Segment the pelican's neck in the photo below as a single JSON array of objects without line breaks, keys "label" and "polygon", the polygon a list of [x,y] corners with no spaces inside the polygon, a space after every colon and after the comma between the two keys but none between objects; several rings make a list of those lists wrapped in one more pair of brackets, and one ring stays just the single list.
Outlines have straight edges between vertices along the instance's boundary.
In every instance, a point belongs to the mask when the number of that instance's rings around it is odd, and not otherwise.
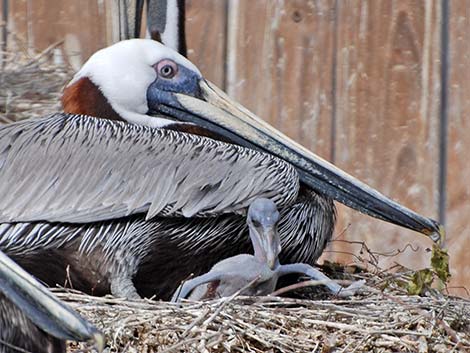
[{"label": "pelican's neck", "polygon": [[65,88],[62,97],[62,105],[65,113],[86,115],[101,118],[113,120],[124,120],[114,109],[100,90],[88,77],[82,77]]}]

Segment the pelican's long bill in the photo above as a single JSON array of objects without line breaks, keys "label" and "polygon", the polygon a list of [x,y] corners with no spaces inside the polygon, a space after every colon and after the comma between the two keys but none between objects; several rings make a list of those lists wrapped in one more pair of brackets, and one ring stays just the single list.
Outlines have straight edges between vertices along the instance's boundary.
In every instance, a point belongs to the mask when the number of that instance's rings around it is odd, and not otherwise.
[{"label": "pelican's long bill", "polygon": [[266,234],[266,262],[271,270],[276,269],[274,268],[280,264],[278,259],[280,251],[280,244],[279,237],[277,231],[273,226],[265,230]]},{"label": "pelican's long bill", "polygon": [[22,310],[25,315],[37,326],[47,333],[59,339],[66,340],[85,341],[94,340],[98,350],[102,351],[104,347],[104,337],[97,329],[82,318],[73,310],[61,302],[50,292],[30,275],[1,251],[0,252],[0,292],[4,294],[12,303]]},{"label": "pelican's long bill", "polygon": [[197,98],[176,92],[174,103],[159,107],[164,113],[182,121],[191,122],[225,137],[238,144],[259,150],[266,151],[287,161],[296,167],[303,182],[319,192],[323,193],[347,206],[366,214],[424,234],[437,242],[444,234],[444,228],[437,222],[429,218],[424,217],[386,197],[370,187],[304,148],[275,129],[242,106],[235,102],[213,84],[201,78],[199,85],[201,97]]}]

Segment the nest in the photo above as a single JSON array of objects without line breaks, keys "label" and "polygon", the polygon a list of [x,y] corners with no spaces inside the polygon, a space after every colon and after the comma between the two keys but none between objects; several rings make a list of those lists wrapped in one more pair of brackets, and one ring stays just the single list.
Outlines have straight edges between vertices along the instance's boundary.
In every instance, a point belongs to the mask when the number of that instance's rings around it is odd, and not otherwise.
[{"label": "nest", "polygon": [[[470,302],[460,298],[453,298],[430,292],[427,296],[408,296],[400,283],[409,279],[409,274],[381,274],[363,273],[355,277],[367,279],[367,285],[361,293],[347,299],[331,297],[321,300],[297,299],[271,296],[265,297],[232,297],[203,302],[185,302],[181,306],[171,303],[148,300],[130,301],[108,297],[94,297],[62,289],[56,291],[57,296],[67,302],[82,315],[102,330],[107,339],[106,352],[339,352],[449,352],[470,349]],[[72,343],[69,347],[70,352],[85,352],[91,349],[89,345]],[[311,285],[313,281],[295,285],[295,287]]]},{"label": "nest", "polygon": [[61,43],[56,43],[40,53],[31,54],[25,49],[15,52],[0,52],[1,59],[0,82],[0,124],[4,124],[33,117],[39,117],[53,113],[61,110],[61,105],[60,101],[62,89],[72,76],[72,69],[60,61],[60,51],[59,47]]},{"label": "nest", "polygon": [[[436,291],[428,290],[426,296],[409,296],[405,288],[414,274],[409,271],[391,274],[374,267],[372,271],[346,276],[350,279],[367,279],[367,285],[362,293],[347,299],[335,298],[325,294],[319,299],[318,293],[312,293],[312,287],[300,289],[306,284],[296,284],[296,292],[288,292],[298,299],[272,296],[268,297],[246,298],[237,296],[205,302],[185,303],[181,306],[150,300],[130,301],[109,297],[94,297],[64,289],[54,289],[57,296],[68,303],[82,315],[103,331],[107,340],[106,352],[337,352],[444,352],[470,350],[470,301],[444,296]],[[38,117],[60,110],[60,97],[62,89],[72,76],[72,70],[64,64],[53,60],[59,42],[41,53],[32,55],[25,50],[3,53],[3,68],[0,72],[0,124],[30,118],[32,112]],[[84,343],[70,343],[69,352],[92,351],[92,347]]]}]

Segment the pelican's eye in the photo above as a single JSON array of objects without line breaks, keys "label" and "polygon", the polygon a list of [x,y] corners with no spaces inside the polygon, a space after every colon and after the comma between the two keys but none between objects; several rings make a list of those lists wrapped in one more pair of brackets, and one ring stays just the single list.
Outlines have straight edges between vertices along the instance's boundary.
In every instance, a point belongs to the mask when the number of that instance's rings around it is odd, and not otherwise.
[{"label": "pelican's eye", "polygon": [[261,223],[258,221],[253,219],[252,221],[253,225],[255,228],[259,228],[261,227]]},{"label": "pelican's eye", "polygon": [[160,76],[166,79],[170,79],[174,77],[177,73],[178,72],[178,68],[177,64],[173,61],[168,59],[165,59],[157,63],[157,71]]}]

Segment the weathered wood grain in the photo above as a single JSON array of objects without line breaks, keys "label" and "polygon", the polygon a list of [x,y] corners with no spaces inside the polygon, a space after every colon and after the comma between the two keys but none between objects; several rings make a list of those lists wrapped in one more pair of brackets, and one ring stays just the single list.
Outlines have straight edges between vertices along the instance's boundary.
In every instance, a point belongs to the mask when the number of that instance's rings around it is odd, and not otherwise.
[{"label": "weathered wood grain", "polygon": [[[406,1],[373,0],[369,1],[337,1],[336,64],[335,164],[372,186],[410,208],[430,217],[437,218],[438,148],[440,79],[440,1]],[[429,266],[427,248],[431,246],[432,242],[416,233],[366,217],[341,206],[339,230],[350,224],[342,239],[365,241],[373,250],[385,253],[406,248],[403,254],[394,258],[381,257],[381,265],[397,262],[413,268]],[[349,252],[356,247],[333,242],[333,250]]]},{"label": "weathered wood grain", "polygon": [[225,88],[225,83],[226,43],[227,11],[227,0],[186,0],[186,33],[188,48],[188,58],[196,64],[206,78],[221,88]]},{"label": "weathered wood grain", "polygon": [[59,41],[64,40],[63,49],[66,58],[77,68],[94,52],[98,49],[106,46],[106,23],[104,13],[104,2],[95,0],[85,0],[81,1],[65,0],[34,1],[30,0],[16,0],[10,2],[10,18],[9,25],[12,32],[17,36],[22,39],[26,46],[40,51]]},{"label": "weathered wood grain", "polygon": [[229,8],[228,58],[227,89],[231,96],[291,137],[323,156],[328,156],[331,149],[332,84],[333,34],[334,20],[332,12],[333,1],[231,1]]},{"label": "weathered wood grain", "polygon": [[450,286],[467,286],[467,290],[460,288],[453,288],[451,293],[470,296],[470,258],[469,254],[470,234],[470,71],[469,67],[470,59],[470,10],[466,1],[449,2],[450,9],[449,34],[449,79],[448,92],[449,96],[448,105],[448,143],[447,188],[447,245],[451,255],[451,268],[452,280]]}]

